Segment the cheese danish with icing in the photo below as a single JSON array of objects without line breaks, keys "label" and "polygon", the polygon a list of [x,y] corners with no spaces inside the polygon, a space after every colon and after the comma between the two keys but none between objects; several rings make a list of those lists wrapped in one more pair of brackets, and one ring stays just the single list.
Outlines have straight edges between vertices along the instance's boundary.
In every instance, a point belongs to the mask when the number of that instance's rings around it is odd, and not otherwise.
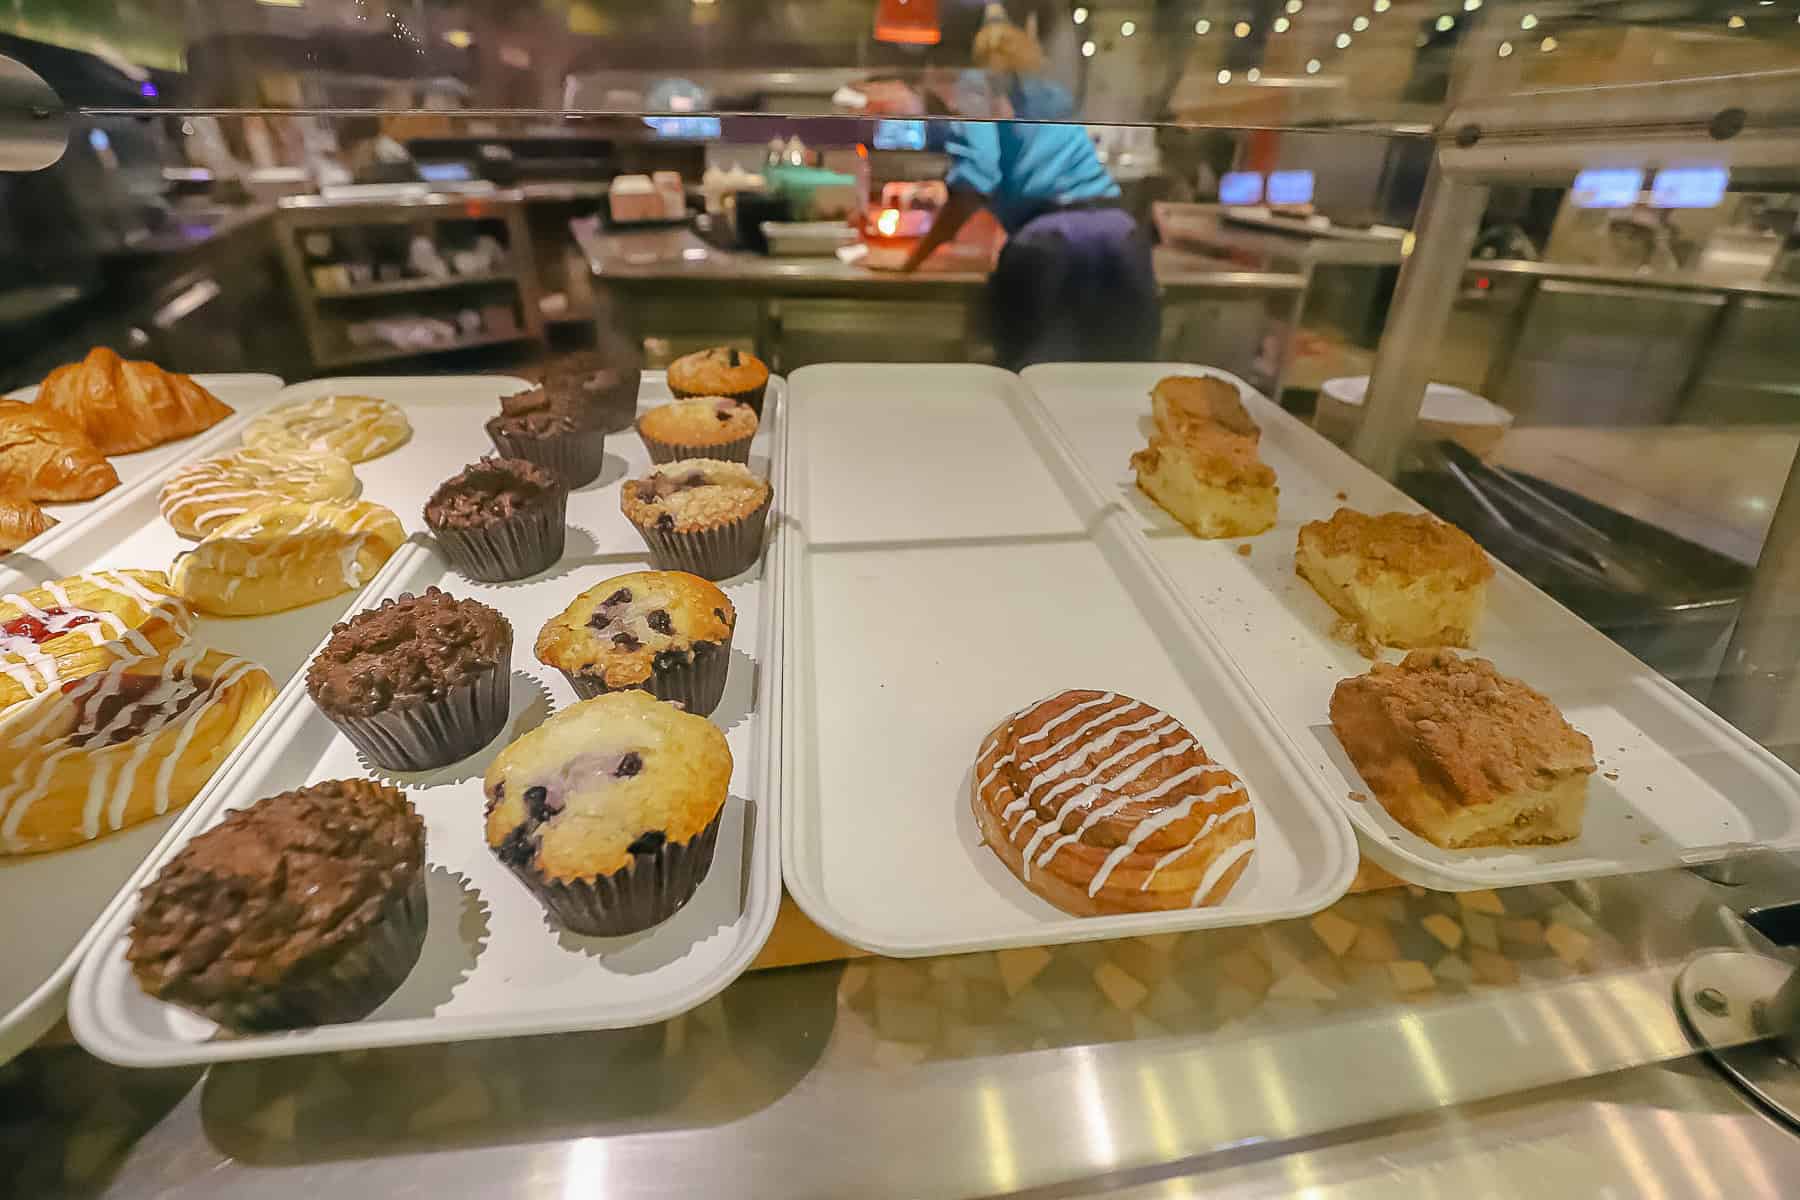
[{"label": "cheese danish with icing", "polygon": [[171,476],[159,493],[160,512],[176,532],[184,537],[201,538],[226,521],[263,504],[281,500],[307,501],[348,499],[355,493],[357,481],[349,460],[340,454],[319,451],[245,448],[233,454],[188,464]]},{"label": "cheese danish with icing", "polygon": [[222,616],[262,615],[311,604],[364,586],[406,538],[393,511],[369,501],[279,501],[251,510],[218,526],[193,549],[177,556],[169,577],[175,590],[201,613]]},{"label": "cheese danish with icing", "polygon": [[192,800],[272,701],[275,690],[270,676],[254,662],[187,644],[166,656],[119,664],[0,713],[0,855],[32,854],[75,846],[186,806]]},{"label": "cheese danish with icing", "polygon": [[1110,692],[1072,690],[1044,699],[1004,719],[983,742],[973,771],[972,806],[985,842],[1027,887],[1065,912],[1084,916],[1186,908],[1220,903],[1229,893],[1253,858],[1256,826],[1254,807],[1240,779],[1209,756],[1178,720],[1145,703]]},{"label": "cheese danish with icing", "polygon": [[164,654],[187,637],[194,621],[191,611],[175,594],[163,572],[124,570],[92,572],[58,580],[20,594],[0,596],[0,709],[120,663]]},{"label": "cheese danish with icing", "polygon": [[352,395],[329,395],[285,405],[251,420],[244,428],[243,443],[248,448],[289,450],[304,449],[339,454],[355,464],[387,454],[409,440],[413,431],[407,418],[398,407],[380,398]]}]

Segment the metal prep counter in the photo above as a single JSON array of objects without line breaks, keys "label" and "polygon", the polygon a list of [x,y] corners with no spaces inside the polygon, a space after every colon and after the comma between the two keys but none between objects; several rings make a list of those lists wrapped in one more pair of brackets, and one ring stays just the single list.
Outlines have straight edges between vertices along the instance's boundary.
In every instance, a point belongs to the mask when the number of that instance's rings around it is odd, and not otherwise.
[{"label": "metal prep counter", "polygon": [[[656,331],[660,358],[723,342],[752,347],[781,372],[821,361],[979,361],[991,357],[983,295],[986,272],[929,265],[912,275],[845,264],[834,257],[779,258],[715,248],[684,227],[651,231],[601,232],[579,240],[594,277],[599,315],[638,333]],[[1262,340],[1271,322],[1285,321],[1306,282],[1297,272],[1224,270],[1217,263],[1167,247],[1156,248],[1155,267],[1164,296],[1163,351],[1167,358],[1212,362],[1252,380],[1268,378]]]}]

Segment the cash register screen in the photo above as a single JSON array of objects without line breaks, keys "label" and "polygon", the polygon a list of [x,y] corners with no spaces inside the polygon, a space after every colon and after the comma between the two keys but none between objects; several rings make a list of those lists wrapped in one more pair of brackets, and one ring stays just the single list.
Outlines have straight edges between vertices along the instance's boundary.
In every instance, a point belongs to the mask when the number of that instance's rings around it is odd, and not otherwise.
[{"label": "cash register screen", "polygon": [[1256,172],[1229,172],[1220,177],[1219,192],[1220,204],[1236,206],[1258,204],[1262,198],[1263,179],[1261,174]]},{"label": "cash register screen", "polygon": [[1576,177],[1571,193],[1571,201],[1576,208],[1616,208],[1629,207],[1636,203],[1638,195],[1642,188],[1644,172],[1636,168],[1592,168],[1580,172]]},{"label": "cash register screen", "polygon": [[1652,181],[1652,205],[1665,208],[1714,208],[1722,201],[1728,182],[1728,169],[1722,166],[1711,167],[1667,168],[1657,172]]}]

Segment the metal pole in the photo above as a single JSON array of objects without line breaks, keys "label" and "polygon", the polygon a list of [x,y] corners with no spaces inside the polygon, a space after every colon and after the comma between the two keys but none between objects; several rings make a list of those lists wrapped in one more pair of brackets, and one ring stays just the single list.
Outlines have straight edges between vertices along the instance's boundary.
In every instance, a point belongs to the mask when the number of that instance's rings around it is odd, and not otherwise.
[{"label": "metal pole", "polygon": [[1800,665],[1800,459],[1798,455],[1790,470],[1724,658],[1712,701],[1715,711],[1761,743],[1797,723],[1782,721],[1784,709],[1793,707],[1798,699],[1794,685]]},{"label": "metal pole", "polygon": [[1488,185],[1445,177],[1434,160],[1425,184],[1412,252],[1403,264],[1378,349],[1360,425],[1350,444],[1350,453],[1379,474],[1391,479],[1397,473],[1403,450],[1413,432],[1441,340],[1459,289],[1488,199]]}]

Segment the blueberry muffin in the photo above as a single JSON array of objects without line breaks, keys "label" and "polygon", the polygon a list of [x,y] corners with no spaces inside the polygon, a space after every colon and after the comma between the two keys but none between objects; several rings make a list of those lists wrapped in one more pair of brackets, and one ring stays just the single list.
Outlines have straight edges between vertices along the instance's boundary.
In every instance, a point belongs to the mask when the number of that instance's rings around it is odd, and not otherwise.
[{"label": "blueberry muffin", "polygon": [[465,757],[492,741],[504,727],[509,713],[512,628],[498,612],[476,601],[456,599],[432,586],[420,595],[402,594],[333,627],[332,635],[308,668],[306,684],[313,701],[374,765],[391,770],[420,771],[443,766]]},{"label": "blueberry muffin", "polygon": [[540,387],[502,399],[500,414],[486,422],[488,435],[503,457],[523,459],[553,471],[570,490],[585,485],[600,475],[605,459],[605,430],[588,425],[583,415],[556,400]]},{"label": "blueberry muffin", "polygon": [[626,482],[621,489],[621,509],[645,539],[657,568],[686,571],[708,579],[724,579],[749,569],[757,561],[772,499],[772,487],[742,464],[712,459],[691,459],[655,466],[646,477]]},{"label": "blueberry muffin", "polygon": [[553,399],[584,415],[588,424],[609,433],[629,428],[636,414],[641,377],[641,361],[628,342],[616,337],[607,340],[600,348],[569,353],[550,360],[544,370],[544,387]]},{"label": "blueberry muffin", "polygon": [[654,408],[638,419],[637,430],[654,463],[666,463],[688,458],[708,458],[743,463],[748,463],[751,445],[758,428],[759,417],[749,406],[722,396],[677,401]]},{"label": "blueberry muffin", "polygon": [[439,486],[425,505],[424,518],[453,567],[469,579],[486,582],[517,580],[547,569],[561,557],[565,546],[567,489],[549,470],[520,459],[488,458],[471,465]]},{"label": "blueberry muffin", "polygon": [[612,937],[639,932],[668,919],[693,896],[710,867],[734,763],[724,735],[711,722],[632,689],[587,699],[552,717],[504,749],[485,775],[487,845],[540,900],[557,923],[578,934]]},{"label": "blueberry muffin", "polygon": [[582,593],[561,614],[543,626],[535,644],[538,660],[563,672],[581,698],[633,688],[646,690],[660,699],[678,702],[690,712],[705,716],[717,707],[725,686],[736,614],[730,599],[716,585],[696,576],[679,572],[649,571],[616,576]]},{"label": "blueberry muffin", "polygon": [[722,397],[734,399],[748,405],[761,417],[769,375],[768,367],[754,355],[732,348],[713,348],[677,358],[668,368],[667,381],[671,391],[677,398],[706,397]]},{"label": "blueberry muffin", "polygon": [[234,1030],[287,1029],[358,1020],[379,1006],[402,982],[418,958],[427,926],[424,823],[400,790],[360,779],[327,781],[277,795],[227,813],[219,824],[190,840],[142,890],[130,931],[127,956],[140,987],[154,998],[182,1006]]}]

